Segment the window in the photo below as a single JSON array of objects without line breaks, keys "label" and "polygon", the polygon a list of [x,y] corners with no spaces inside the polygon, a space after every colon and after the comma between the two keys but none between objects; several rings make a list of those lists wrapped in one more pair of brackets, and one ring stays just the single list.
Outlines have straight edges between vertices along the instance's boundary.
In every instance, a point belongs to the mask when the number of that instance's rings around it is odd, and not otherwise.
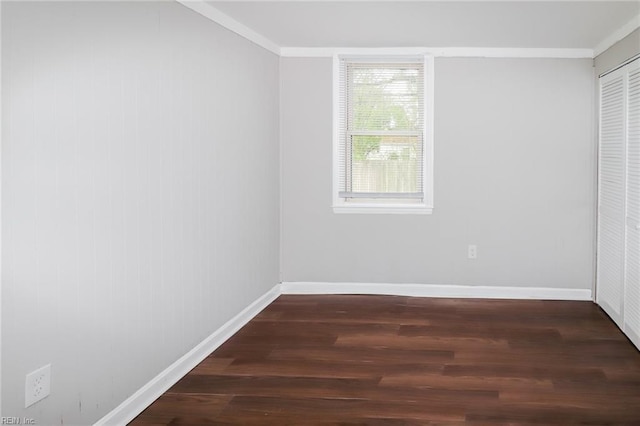
[{"label": "window", "polygon": [[381,58],[336,56],[334,68],[334,211],[341,213],[431,213],[433,206],[432,103],[433,59],[422,56]]}]

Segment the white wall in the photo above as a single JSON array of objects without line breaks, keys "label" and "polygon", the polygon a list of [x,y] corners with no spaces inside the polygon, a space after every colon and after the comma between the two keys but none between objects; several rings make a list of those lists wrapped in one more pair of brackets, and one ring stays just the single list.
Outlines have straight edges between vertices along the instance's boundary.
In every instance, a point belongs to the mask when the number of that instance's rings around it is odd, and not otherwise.
[{"label": "white wall", "polygon": [[[436,58],[435,139],[435,206],[433,215],[358,215],[334,214],[331,207],[332,61],[326,58],[285,58],[281,60],[281,98],[283,198],[282,281],[417,283],[590,289],[593,281],[595,202],[595,166],[593,126],[593,73],[592,60]],[[478,259],[467,259],[467,244],[478,244]]]},{"label": "white wall", "polygon": [[[279,58],[174,2],[72,2],[2,2],[2,91],[3,95],[2,210],[3,263],[2,290],[2,415],[36,418],[37,424],[87,424],[97,420],[278,282],[279,209],[278,96]],[[52,363],[52,396],[24,410],[24,375],[46,363]]]}]

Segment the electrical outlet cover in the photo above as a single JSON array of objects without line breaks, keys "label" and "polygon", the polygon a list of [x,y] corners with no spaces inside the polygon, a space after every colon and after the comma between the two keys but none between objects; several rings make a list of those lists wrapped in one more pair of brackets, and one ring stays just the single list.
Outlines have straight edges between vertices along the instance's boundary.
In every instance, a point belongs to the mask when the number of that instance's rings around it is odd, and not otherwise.
[{"label": "electrical outlet cover", "polygon": [[471,259],[476,259],[477,257],[477,246],[474,244],[470,244],[468,247],[468,258]]},{"label": "electrical outlet cover", "polygon": [[28,374],[27,373],[25,384],[25,408],[26,408],[41,400],[50,394],[51,372],[51,364],[49,364]]}]

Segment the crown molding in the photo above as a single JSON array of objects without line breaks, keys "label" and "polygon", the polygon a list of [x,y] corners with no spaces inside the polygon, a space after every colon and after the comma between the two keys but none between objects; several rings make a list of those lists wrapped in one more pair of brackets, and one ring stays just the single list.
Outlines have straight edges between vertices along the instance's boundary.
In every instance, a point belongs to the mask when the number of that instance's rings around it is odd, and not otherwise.
[{"label": "crown molding", "polygon": [[202,0],[175,0],[179,3],[231,31],[243,37],[261,47],[277,55],[280,55],[280,47],[272,41],[239,22]]},{"label": "crown molding", "polygon": [[[551,1],[549,0],[401,0],[404,2],[421,3],[440,2],[447,1],[445,2],[460,3],[462,2],[467,3],[487,2],[488,1],[502,3],[516,3],[520,2],[535,3],[543,3]],[[311,1],[320,3],[333,2],[337,0],[217,0],[229,3],[238,3],[250,1],[256,3],[272,2],[275,1],[286,3],[303,3]],[[388,2],[391,0],[340,0],[341,2],[350,3],[356,3],[365,2],[369,3]],[[574,2],[597,1],[604,1],[602,0],[557,0],[555,1],[569,3]],[[634,1],[632,0],[621,0],[624,1]]]},{"label": "crown molding", "polygon": [[483,47],[442,47],[428,48],[424,47],[380,48],[326,47],[281,47],[266,37],[239,22],[203,0],[175,0],[179,3],[216,23],[273,53],[282,57],[331,57],[337,54],[358,54],[369,53],[379,55],[410,52],[416,54],[426,54],[437,57],[498,58],[545,58],[568,59],[591,59],[599,54],[635,30],[640,27],[640,15],[636,16],[624,26],[605,39],[594,49],[568,48],[505,48]]},{"label": "crown molding", "polygon": [[593,59],[593,49],[567,48],[467,48],[463,47],[459,48],[454,48],[442,48],[438,56],[445,57],[468,57],[491,58],[545,58],[568,59]]},{"label": "crown molding", "polygon": [[403,54],[423,54],[438,57],[500,58],[547,58],[570,59],[592,59],[594,53],[592,49],[567,49],[545,48],[487,48],[465,47],[432,48],[416,47],[394,48],[342,48],[338,47],[330,48],[315,48],[282,47],[279,54],[283,57],[331,57],[338,54],[363,54],[380,55]]},{"label": "crown molding", "polygon": [[628,22],[603,40],[594,48],[594,57],[599,55],[627,36],[640,27],[640,13],[634,17]]}]

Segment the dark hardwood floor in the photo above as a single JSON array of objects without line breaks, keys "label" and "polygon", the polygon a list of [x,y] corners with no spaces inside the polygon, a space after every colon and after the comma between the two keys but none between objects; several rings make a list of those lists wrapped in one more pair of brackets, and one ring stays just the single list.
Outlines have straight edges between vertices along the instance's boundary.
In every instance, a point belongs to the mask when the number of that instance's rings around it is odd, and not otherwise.
[{"label": "dark hardwood floor", "polygon": [[640,425],[640,353],[597,306],[589,302],[441,299],[383,296],[281,296],[134,420],[131,425],[314,425],[318,424],[373,425]]}]

